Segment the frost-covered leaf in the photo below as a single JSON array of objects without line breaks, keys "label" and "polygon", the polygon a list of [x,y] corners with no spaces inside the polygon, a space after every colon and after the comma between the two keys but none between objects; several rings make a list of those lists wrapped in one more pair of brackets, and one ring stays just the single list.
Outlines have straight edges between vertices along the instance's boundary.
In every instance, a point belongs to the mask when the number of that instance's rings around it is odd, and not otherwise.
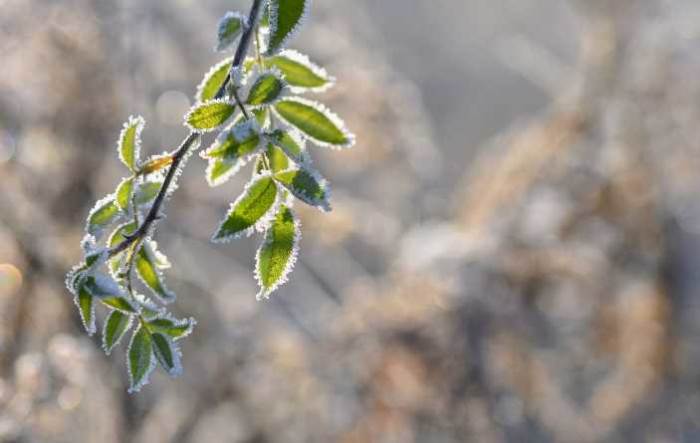
[{"label": "frost-covered leaf", "polygon": [[127,354],[128,356],[127,364],[130,381],[129,393],[138,392],[148,381],[148,377],[155,366],[155,359],[153,353],[151,336],[148,330],[141,325],[133,333]]},{"label": "frost-covered leaf", "polygon": [[172,302],[175,298],[175,294],[169,290],[165,285],[163,276],[158,267],[158,259],[154,252],[150,243],[146,242],[140,248],[135,257],[135,267],[138,274],[143,282],[153,293],[153,294],[164,302]]},{"label": "frost-covered leaf", "polygon": [[232,205],[226,217],[217,230],[212,239],[213,242],[225,242],[253,232],[256,226],[261,222],[265,221],[264,217],[274,205],[277,195],[277,187],[270,175],[262,175],[253,179],[246,187],[243,193]]},{"label": "frost-covered leaf", "polygon": [[214,187],[223,184],[258,153],[264,147],[256,121],[252,119],[235,124],[232,129],[221,133],[214,144],[201,155],[209,161],[206,176],[209,184]]},{"label": "frost-covered leaf", "polygon": [[103,348],[108,356],[113,349],[119,342],[129,329],[132,323],[132,316],[131,316],[120,311],[115,310],[110,313],[105,321],[103,332]]},{"label": "frost-covered leaf", "polygon": [[266,65],[272,66],[278,69],[284,74],[284,78],[294,93],[313,92],[321,92],[327,89],[334,84],[334,79],[328,74],[324,68],[314,63],[306,56],[296,51],[287,49],[275,56],[265,59]]},{"label": "frost-covered leaf", "polygon": [[177,346],[168,336],[154,331],[151,336],[154,353],[158,361],[168,374],[174,377],[180,375],[182,371],[180,351]]},{"label": "frost-covered leaf", "polygon": [[144,205],[154,200],[158,194],[163,184],[163,180],[157,180],[155,181],[146,181],[138,185],[135,195],[135,204],[138,206]]},{"label": "frost-covered leaf", "polygon": [[290,167],[290,163],[288,158],[284,151],[275,145],[270,144],[268,145],[267,156],[271,170],[274,173],[280,172],[286,170]]},{"label": "frost-covered leaf", "polygon": [[228,11],[221,19],[218,26],[218,41],[216,49],[218,51],[223,51],[231,47],[236,40],[242,33],[246,27],[247,20],[241,13]]},{"label": "frost-covered leaf", "polygon": [[115,201],[121,210],[124,211],[128,210],[130,204],[134,189],[134,180],[132,176],[127,178],[123,179],[117,188],[116,193],[116,197]]},{"label": "frost-covered leaf", "polygon": [[228,57],[215,65],[207,72],[197,89],[196,96],[197,102],[205,102],[216,98],[216,94],[224,83],[229,73],[233,59],[233,57]]},{"label": "frost-covered leaf", "polygon": [[296,261],[299,240],[301,236],[300,225],[293,212],[286,205],[282,205],[279,210],[273,222],[266,232],[264,241],[257,253],[256,260],[256,277],[261,288],[257,296],[258,300],[269,297],[272,292],[287,280],[288,275]]},{"label": "frost-covered leaf", "polygon": [[318,103],[298,97],[282,99],[274,105],[275,110],[282,119],[296,128],[318,145],[338,148],[349,147],[354,143],[354,136],[346,129],[345,125],[339,117],[324,106]]},{"label": "frost-covered leaf", "polygon": [[159,250],[157,246],[157,242],[151,240],[149,242],[151,250],[153,254],[154,261],[157,268],[162,270],[171,268],[171,264],[167,257]]},{"label": "frost-covered leaf", "polygon": [[280,130],[276,130],[266,135],[268,141],[283,150],[285,154],[297,164],[304,164],[309,163],[309,160],[305,150],[304,140],[294,132]]},{"label": "frost-covered leaf", "polygon": [[256,75],[250,80],[250,86],[246,95],[246,104],[253,106],[268,105],[278,100],[285,93],[286,84],[277,70],[268,70]]},{"label": "frost-covered leaf", "polygon": [[128,120],[124,125],[119,138],[118,148],[119,158],[131,172],[136,171],[136,165],[138,161],[140,153],[141,137],[141,133],[145,125],[145,120],[140,116],[130,116]]},{"label": "frost-covered leaf", "polygon": [[90,212],[87,219],[86,230],[89,234],[97,238],[99,238],[105,228],[120,218],[120,211],[119,207],[115,201],[114,195],[110,195],[97,202]]},{"label": "frost-covered leaf", "polygon": [[189,112],[185,118],[185,120],[190,129],[197,132],[211,132],[221,127],[234,113],[236,109],[236,103],[229,101],[220,99],[216,99],[195,105]]},{"label": "frost-covered leaf", "polygon": [[170,165],[174,160],[173,156],[169,154],[165,154],[161,155],[156,155],[149,158],[146,162],[142,164],[138,172],[139,175],[148,175],[160,171],[164,168]]},{"label": "frost-covered leaf", "polygon": [[84,327],[89,335],[93,335],[96,329],[95,322],[95,315],[94,298],[84,285],[79,288],[78,293],[74,298],[74,301],[79,310],[80,316]]},{"label": "frost-covered leaf", "polygon": [[270,0],[269,3],[270,10],[269,14],[270,32],[267,54],[273,54],[283,48],[296,33],[301,26],[306,15],[307,15],[311,5],[311,0]]},{"label": "frost-covered leaf", "polygon": [[126,299],[124,291],[112,280],[102,275],[95,275],[87,278],[83,286],[88,292],[91,295],[107,306],[127,313],[136,313],[136,308]]},{"label": "frost-covered leaf", "polygon": [[167,317],[159,317],[147,321],[150,330],[165,334],[174,340],[177,340],[187,336],[191,333],[196,322],[193,318],[177,320]]},{"label": "frost-covered leaf", "polygon": [[297,198],[312,206],[316,207],[325,211],[330,211],[329,198],[330,191],[326,180],[321,177],[315,170],[309,169],[293,169],[276,173],[274,178],[292,193]]},{"label": "frost-covered leaf", "polygon": [[113,297],[109,297],[101,298],[100,301],[107,306],[120,311],[127,313],[135,313],[136,309],[125,297],[119,296],[115,296]]},{"label": "frost-covered leaf", "polygon": [[85,260],[80,264],[76,266],[67,274],[65,282],[67,287],[72,294],[77,295],[85,280],[95,272],[103,264],[107,261],[108,254],[106,248],[101,248],[86,252]]},{"label": "frost-covered leaf", "polygon": [[265,107],[260,107],[252,110],[259,127],[263,128],[267,126],[269,122],[269,110]]},{"label": "frost-covered leaf", "polygon": [[[111,233],[106,244],[112,249],[125,240],[127,235],[133,234],[136,228],[136,223],[132,221],[133,222],[126,223],[119,226]],[[122,263],[122,259],[126,253],[122,252],[109,260],[109,264],[108,266],[113,277],[116,278],[119,272]]]},{"label": "frost-covered leaf", "polygon": [[147,320],[153,319],[160,316],[164,315],[164,308],[160,307],[155,303],[148,297],[142,294],[134,293],[133,296],[134,300],[138,306],[142,317]]}]

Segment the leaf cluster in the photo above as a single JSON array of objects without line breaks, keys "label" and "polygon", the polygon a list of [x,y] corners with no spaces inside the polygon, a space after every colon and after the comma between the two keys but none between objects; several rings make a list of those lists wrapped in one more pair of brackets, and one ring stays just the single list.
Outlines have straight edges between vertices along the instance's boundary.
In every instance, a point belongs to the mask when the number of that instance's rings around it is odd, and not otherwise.
[{"label": "leaf cluster", "polygon": [[211,67],[197,88],[196,103],[185,117],[185,125],[192,131],[179,151],[141,158],[141,134],[146,123],[142,117],[130,117],[124,125],[117,144],[118,156],[128,172],[112,193],[99,200],[88,215],[83,243],[84,260],[68,274],[66,281],[88,334],[96,333],[95,307],[100,304],[108,310],[102,331],[103,348],[108,355],[131,330],[127,354],[127,365],[131,383],[130,392],[138,391],[148,380],[150,372],[159,364],[168,374],[175,376],[181,372],[181,353],[178,341],[189,334],[196,323],[193,318],[177,319],[166,309],[177,297],[166,285],[164,271],[172,266],[153,239],[153,223],[160,217],[163,201],[176,187],[176,178],[185,158],[198,147],[205,133],[216,133],[216,138],[199,154],[207,163],[205,178],[211,186],[221,186],[250,163],[253,167],[247,185],[231,205],[212,237],[213,242],[221,243],[258,233],[263,237],[255,259],[255,275],[260,287],[257,299],[267,298],[286,280],[295,263],[301,236],[301,226],[293,208],[297,201],[324,211],[330,211],[330,187],[313,165],[309,146],[337,149],[350,147],[355,140],[340,118],[325,106],[299,95],[324,91],[334,85],[334,79],[320,66],[301,53],[285,48],[303,24],[309,11],[310,0],[254,0],[250,16],[235,12],[225,13],[218,26],[216,51],[247,51],[248,42],[254,38],[255,55],[250,57],[228,57]]}]

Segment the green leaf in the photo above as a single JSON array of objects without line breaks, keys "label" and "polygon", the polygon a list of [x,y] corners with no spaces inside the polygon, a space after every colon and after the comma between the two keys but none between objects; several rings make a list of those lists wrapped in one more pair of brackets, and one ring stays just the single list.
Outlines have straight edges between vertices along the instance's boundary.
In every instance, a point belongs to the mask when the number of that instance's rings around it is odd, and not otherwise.
[{"label": "green leaf", "polygon": [[117,188],[116,193],[116,202],[119,207],[122,211],[127,211],[129,207],[133,193],[134,189],[134,181],[133,177],[123,179]]},{"label": "green leaf", "polygon": [[289,159],[282,149],[274,145],[270,144],[268,146],[267,155],[272,172],[275,173],[283,171],[288,169],[290,165]]},{"label": "green leaf", "polygon": [[161,178],[160,180],[150,181],[146,181],[138,185],[135,196],[135,202],[137,206],[145,205],[151,202],[155,199],[159,192],[163,184],[163,180]]},{"label": "green leaf", "polygon": [[246,103],[252,106],[267,105],[273,103],[282,96],[286,88],[286,84],[282,79],[278,72],[272,71],[264,71],[251,80],[251,85],[246,97]]},{"label": "green leaf", "polygon": [[[136,223],[132,221],[133,222],[126,223],[119,226],[111,233],[108,239],[107,244],[110,249],[115,247],[126,239],[126,235],[132,234],[136,228]],[[125,253],[123,252],[111,258],[108,265],[111,274],[113,278],[117,279],[122,264],[122,260],[125,256]]]},{"label": "green leaf", "polygon": [[187,336],[191,333],[196,322],[193,318],[178,320],[166,317],[160,317],[148,321],[147,323],[150,330],[155,332],[159,332],[167,335],[174,340],[177,340]]},{"label": "green leaf", "polygon": [[87,276],[83,286],[91,296],[101,299],[123,296],[124,292],[113,280],[102,274]]},{"label": "green leaf", "polygon": [[127,313],[136,313],[136,308],[125,298],[123,290],[112,280],[101,275],[87,277],[83,286],[87,291],[91,295],[107,306]]},{"label": "green leaf", "polygon": [[329,196],[330,192],[327,182],[315,170],[305,169],[295,169],[280,172],[275,174],[274,178],[286,188],[297,198],[310,205],[325,211],[330,211]]},{"label": "green leaf", "polygon": [[217,138],[216,142],[208,149],[201,156],[209,160],[206,176],[210,186],[217,186],[223,184],[258,153],[264,147],[256,121],[251,120],[238,123],[230,130],[222,132]]},{"label": "green leaf", "polygon": [[270,19],[269,8],[265,8],[263,12],[262,16],[260,20],[260,26],[263,27],[269,27],[270,25]]},{"label": "green leaf", "polygon": [[297,164],[307,164],[309,161],[305,148],[303,139],[294,132],[283,131],[278,129],[266,135],[267,140],[284,151],[285,154]]},{"label": "green leaf", "polygon": [[138,293],[134,293],[133,297],[140,309],[141,315],[143,318],[149,320],[163,315],[164,309],[155,304],[151,299],[144,295]]},{"label": "green leaf", "polygon": [[186,116],[185,120],[190,129],[196,132],[211,132],[221,127],[234,113],[236,109],[236,103],[224,100],[217,99],[208,101],[204,103],[195,105]]},{"label": "green leaf", "polygon": [[83,285],[78,289],[78,294],[74,297],[74,301],[79,310],[80,316],[84,327],[89,335],[93,335],[96,329],[95,322],[95,314],[94,299],[83,283]]},{"label": "green leaf", "polygon": [[261,175],[253,179],[246,187],[243,193],[232,205],[226,217],[217,230],[212,239],[213,242],[225,242],[245,235],[249,235],[254,231],[256,226],[265,221],[264,217],[269,211],[274,204],[277,196],[277,188],[272,178],[268,175]]},{"label": "green leaf", "polygon": [[116,204],[114,195],[110,195],[97,202],[90,212],[87,219],[86,230],[89,234],[98,238],[105,228],[120,218],[120,210],[117,204]]},{"label": "green leaf", "polygon": [[100,301],[107,306],[120,311],[127,313],[136,313],[137,311],[133,306],[126,298],[119,296],[109,297],[101,298]]},{"label": "green leaf", "polygon": [[311,0],[270,0],[269,4],[270,8],[269,16],[270,28],[270,33],[268,47],[267,51],[268,55],[273,54],[283,48],[298,31],[302,24],[305,17],[308,13],[311,4]]},{"label": "green leaf", "polygon": [[232,12],[228,11],[220,21],[218,27],[218,43],[216,49],[218,51],[223,51],[231,47],[236,40],[242,33],[246,26],[247,19],[243,15],[238,12]]},{"label": "green leaf", "polygon": [[308,57],[296,51],[287,49],[283,51],[278,55],[265,59],[266,65],[274,67],[280,70],[284,76],[284,80],[288,83],[293,93],[316,92],[323,92],[334,84],[334,79],[328,74],[324,68],[310,61]]},{"label": "green leaf", "polygon": [[207,72],[197,89],[196,96],[197,102],[205,102],[216,98],[216,94],[224,83],[229,73],[233,59],[233,57],[228,57],[215,65]]},{"label": "green leaf", "polygon": [[152,337],[153,350],[158,361],[168,374],[174,377],[180,375],[182,371],[180,352],[176,345],[165,335],[157,332],[152,334],[151,339]]},{"label": "green leaf", "polygon": [[261,288],[257,296],[257,299],[268,298],[271,293],[287,280],[288,275],[296,261],[299,240],[301,235],[299,223],[290,208],[282,204],[273,222],[266,232],[264,241],[257,253],[256,260],[256,277]]},{"label": "green leaf", "polygon": [[164,283],[164,279],[160,271],[158,265],[159,261],[150,242],[145,242],[138,251],[135,258],[135,266],[138,274],[143,282],[153,293],[153,294],[164,302],[171,302],[175,299],[175,295],[172,291],[168,290]]},{"label": "green leaf", "polygon": [[133,234],[137,226],[135,222],[133,221],[119,226],[113,231],[108,240],[108,245],[111,249],[125,240],[127,235]]},{"label": "green leaf", "polygon": [[65,282],[67,287],[72,294],[77,295],[85,280],[88,277],[99,267],[106,262],[108,256],[106,249],[102,248],[87,252],[83,262],[71,269],[71,271],[67,274]]},{"label": "green leaf", "polygon": [[135,172],[140,153],[141,137],[141,133],[145,125],[145,120],[140,116],[130,116],[128,120],[124,125],[119,137],[118,150],[120,160],[124,163],[126,167],[133,172]]},{"label": "green leaf", "polygon": [[276,103],[274,108],[279,116],[285,121],[296,128],[318,145],[338,148],[349,147],[354,143],[354,136],[348,131],[340,118],[322,105],[312,101],[296,97],[297,98],[286,98]]},{"label": "green leaf", "polygon": [[260,107],[252,110],[256,120],[260,128],[266,127],[269,122],[269,110],[265,107]]},{"label": "green leaf", "polygon": [[103,332],[103,348],[108,356],[113,349],[120,341],[131,326],[132,322],[132,316],[116,310],[115,310],[110,313],[105,321]]},{"label": "green leaf", "polygon": [[141,325],[134,331],[127,353],[128,357],[127,363],[130,382],[129,393],[138,392],[148,381],[148,377],[155,366],[155,359],[153,355],[151,335],[148,330]]}]

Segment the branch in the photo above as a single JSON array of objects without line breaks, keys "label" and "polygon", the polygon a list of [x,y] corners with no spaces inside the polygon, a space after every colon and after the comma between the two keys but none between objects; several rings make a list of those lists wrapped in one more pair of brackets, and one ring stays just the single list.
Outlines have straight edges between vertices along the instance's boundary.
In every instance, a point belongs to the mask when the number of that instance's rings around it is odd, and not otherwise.
[{"label": "branch", "polygon": [[[134,242],[146,237],[152,225],[160,218],[159,213],[172,182],[180,165],[191,149],[201,138],[201,134],[192,131],[174,153],[172,162],[168,170],[162,186],[155,200],[143,222],[134,233],[125,238],[125,240],[110,249],[108,254],[111,258],[126,250]],[[225,95],[227,87],[236,71],[242,64],[247,54],[259,18],[263,0],[253,0],[248,19],[248,25],[244,31],[236,51],[229,73],[216,94],[216,98],[220,98]],[[235,95],[243,113],[246,112]]]}]

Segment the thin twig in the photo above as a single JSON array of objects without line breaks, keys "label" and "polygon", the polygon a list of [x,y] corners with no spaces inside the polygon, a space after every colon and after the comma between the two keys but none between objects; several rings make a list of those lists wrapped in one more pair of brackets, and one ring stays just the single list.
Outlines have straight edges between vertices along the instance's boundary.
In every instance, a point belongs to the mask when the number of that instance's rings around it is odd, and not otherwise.
[{"label": "thin twig", "polygon": [[[201,138],[201,134],[192,131],[174,153],[172,162],[157,196],[146,217],[143,222],[135,232],[120,243],[109,250],[109,257],[111,258],[126,250],[131,244],[146,237],[153,223],[160,218],[160,209],[164,202],[169,189],[174,179],[179,166],[186,157],[190,150]],[[249,48],[252,36],[259,20],[263,0],[253,0],[248,19],[248,24],[242,36],[236,51],[229,73],[216,94],[216,98],[224,97],[229,82],[237,69],[241,67]],[[245,116],[246,112],[234,90],[234,95]]]}]

